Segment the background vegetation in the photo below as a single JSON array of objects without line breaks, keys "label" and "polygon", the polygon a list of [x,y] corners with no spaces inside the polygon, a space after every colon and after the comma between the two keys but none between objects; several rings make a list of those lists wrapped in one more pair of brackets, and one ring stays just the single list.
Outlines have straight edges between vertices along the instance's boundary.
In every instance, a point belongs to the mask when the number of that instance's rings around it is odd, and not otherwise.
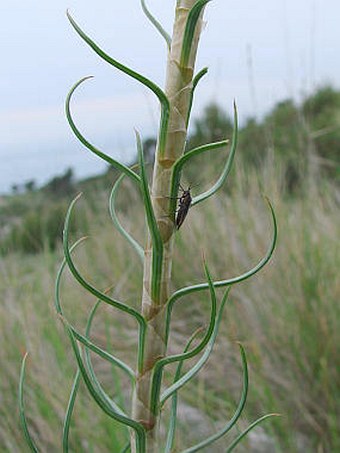
[{"label": "background vegetation", "polygon": [[[248,119],[240,130],[240,145],[231,177],[225,191],[202,207],[190,211],[188,220],[177,235],[174,280],[176,286],[202,280],[202,262],[192,255],[198,244],[206,256],[213,278],[230,277],[247,269],[262,256],[270,237],[268,216],[260,195],[262,191],[272,198],[279,220],[279,247],[271,264],[256,278],[233,288],[218,345],[211,360],[193,386],[182,391],[180,412],[182,419],[179,442],[185,445],[211,431],[231,414],[240,391],[238,353],[234,340],[242,340],[249,355],[251,387],[244,422],[252,420],[261,412],[281,412],[283,418],[266,423],[249,439],[248,452],[334,452],[340,450],[340,436],[338,432],[340,382],[339,375],[340,315],[337,270],[340,266],[338,214],[339,204],[340,92],[324,86],[298,106],[291,99],[277,104],[262,120]],[[54,280],[62,255],[60,241],[65,212],[72,195],[81,190],[85,194],[77,210],[73,230],[75,237],[100,231],[99,240],[89,239],[76,253],[77,263],[88,278],[104,289],[114,283],[114,295],[138,308],[142,267],[112,227],[107,208],[108,196],[116,174],[110,169],[106,174],[81,182],[75,181],[70,170],[38,190],[34,184],[26,184],[24,193],[17,192],[0,200],[1,295],[0,318],[1,364],[0,451],[25,452],[26,448],[19,427],[16,405],[19,370],[22,355],[28,349],[32,355],[28,368],[27,411],[35,438],[42,451],[60,451],[62,420],[75,367],[75,363],[53,309]],[[71,441],[74,451],[110,451],[122,443],[124,434],[98,410],[83,389],[76,407],[76,416],[71,431]],[[94,326],[94,334],[97,342],[134,364],[135,328],[120,314],[103,306]],[[212,104],[193,122],[189,147],[231,136],[231,120],[218,105]],[[171,339],[171,352],[180,351],[192,329],[206,323],[206,299],[200,294],[201,304],[192,304],[189,297],[178,306],[174,317],[175,331]],[[69,318],[81,328],[94,301],[70,279],[66,279],[63,286],[64,307]],[[138,207],[138,192],[127,182],[118,199],[121,221],[143,242],[143,214]],[[223,156],[218,151],[215,158],[205,162],[203,174],[200,160],[184,174],[187,182],[202,189],[214,179]],[[109,391],[124,400],[127,396],[112,370],[94,357],[99,373]],[[154,140],[146,139],[151,161]],[[217,420],[209,417],[211,412],[220,414]],[[223,451],[223,441],[216,448],[216,452]]]}]

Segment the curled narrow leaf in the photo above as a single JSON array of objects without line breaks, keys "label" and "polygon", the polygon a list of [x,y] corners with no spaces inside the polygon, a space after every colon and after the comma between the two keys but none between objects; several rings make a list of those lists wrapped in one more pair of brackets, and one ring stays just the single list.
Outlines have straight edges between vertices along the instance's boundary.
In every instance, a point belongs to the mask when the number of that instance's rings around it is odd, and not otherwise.
[{"label": "curled narrow leaf", "polygon": [[71,129],[80,142],[87,148],[92,152],[118,170],[122,172],[134,180],[139,182],[139,176],[127,166],[114,159],[98,149],[87,140],[81,133],[75,124],[71,113],[70,104],[73,95],[75,91],[84,81],[89,80],[93,76],[88,76],[81,79],[76,83],[72,87],[67,96],[65,104],[65,110],[67,119]]},{"label": "curled narrow leaf", "polygon": [[[79,369],[78,369],[75,376],[72,388],[69,399],[67,410],[65,416],[63,432],[63,452],[68,453],[68,447],[69,431],[71,419],[75,402],[76,396],[78,391],[81,374]],[[92,309],[87,322],[86,329],[85,338],[88,339],[90,332],[95,313],[100,304],[99,300]],[[94,372],[89,356],[88,349],[85,350],[86,359],[86,363],[88,367],[91,374],[92,380],[94,380],[96,385],[99,385]]]},{"label": "curled narrow leaf", "polygon": [[[245,280],[251,277],[261,270],[269,261],[272,255],[276,245],[277,241],[277,223],[275,213],[272,205],[268,198],[265,199],[267,203],[271,214],[273,225],[273,234],[271,243],[264,257],[259,261],[257,265],[252,268],[244,273],[238,276],[228,279],[219,281],[215,281],[213,284],[215,288],[223,287],[233,285],[240,282]],[[199,291],[205,290],[209,288],[209,285],[206,283],[200,283],[192,286],[184,287],[174,292],[170,297],[167,303],[167,316],[171,316],[172,309],[175,302],[184,296]]]},{"label": "curled narrow leaf", "polygon": [[[90,348],[91,347],[85,347],[85,363],[89,373],[89,375],[93,383],[94,388],[98,390],[115,410],[119,412],[123,415],[126,415],[119,405],[112,401],[112,400],[103,389],[94,369],[91,358],[90,350],[96,351]],[[119,367],[128,374],[129,378],[134,382],[134,375],[131,369],[132,376],[126,364],[119,360],[113,356],[113,360],[106,358],[107,351],[104,351],[105,354],[102,357],[107,360],[113,365]],[[101,302],[99,299],[92,309],[89,317],[86,329],[85,335],[85,339],[89,340],[92,322],[99,306],[100,306]],[[72,331],[75,335],[76,339],[81,342],[75,333],[75,331],[72,327]],[[86,346],[88,345],[82,343]]]},{"label": "curled narrow leaf", "polygon": [[111,403],[101,389],[96,386],[86,368],[82,358],[81,351],[73,334],[71,329],[66,324],[66,328],[70,338],[72,347],[82,376],[86,385],[86,386],[94,400],[104,412],[112,418],[126,426],[132,428],[136,434],[136,443],[137,451],[141,453],[146,453],[146,436],[144,427],[139,423],[124,415],[121,410]]},{"label": "curled narrow leaf", "polygon": [[245,405],[247,397],[248,389],[248,371],[246,355],[243,346],[239,344],[241,355],[243,367],[243,387],[241,397],[237,408],[231,420],[227,422],[225,426],[216,433],[198,444],[185,450],[181,453],[194,453],[201,450],[206,447],[209,446],[227,433],[234,426],[241,415]]},{"label": "curled narrow leaf", "polygon": [[141,368],[143,361],[144,349],[146,326],[146,322],[143,316],[136,310],[123,303],[112,298],[97,289],[83,278],[85,277],[80,274],[75,265],[72,258],[69,247],[69,225],[72,212],[75,204],[81,195],[78,195],[71,203],[66,216],[63,234],[63,246],[65,259],[72,274],[81,286],[100,300],[132,316],[135,318],[139,325],[139,342],[138,363]]},{"label": "curled narrow leaf", "polygon": [[148,8],[146,4],[145,0],[141,0],[141,5],[144,13],[149,20],[154,26],[165,40],[168,48],[170,51],[171,43],[171,39],[170,35],[166,32],[160,23],[152,14]]},{"label": "curled narrow leaf", "polygon": [[138,155],[141,174],[141,189],[144,202],[145,212],[150,233],[152,240],[153,249],[152,254],[152,264],[151,287],[151,292],[153,300],[156,301],[159,299],[162,270],[163,256],[163,244],[154,211],[151,199],[145,165],[144,160],[143,147],[139,133],[136,130],[136,136]]},{"label": "curled narrow leaf", "polygon": [[[208,68],[206,67],[205,67],[197,73],[193,79],[192,84],[193,89],[192,92],[194,93],[195,90],[197,86],[200,81],[208,72]],[[192,104],[191,102],[190,106]]]},{"label": "curled narrow leaf", "polygon": [[192,87],[190,95],[189,107],[188,112],[186,124],[187,128],[189,123],[192,108],[195,91],[198,84],[203,77],[207,74],[209,68],[205,67],[197,73],[197,74],[193,79],[192,83]]},{"label": "curled narrow leaf", "polygon": [[21,426],[23,430],[26,442],[31,451],[35,453],[39,451],[34,442],[31,436],[29,431],[25,412],[24,397],[24,385],[25,377],[26,363],[28,354],[27,351],[23,358],[21,368],[19,383],[19,408],[20,420]]},{"label": "curled narrow leaf", "polygon": [[[177,408],[178,394],[176,390],[173,395],[171,405],[171,410],[169,420],[169,426],[168,431],[167,440],[164,453],[171,453],[173,447],[175,436],[176,427],[177,421]],[[189,339],[185,348],[184,349],[183,353],[186,353],[189,349],[194,340],[198,337],[202,331],[202,328],[198,328],[192,335]],[[184,363],[184,360],[180,360],[178,364],[175,375],[174,379],[174,383],[180,379],[182,367]]]},{"label": "curled narrow leaf", "polygon": [[[75,403],[79,387],[81,374],[78,368],[75,375],[70,393],[63,424],[62,443],[63,453],[68,453],[69,449],[69,434],[71,421]],[[61,305],[60,290],[61,279],[66,265],[66,261],[64,257],[57,274],[55,286],[55,297],[54,302],[56,311],[59,315],[63,316],[63,310]],[[70,253],[72,253],[76,247],[82,243],[86,238],[84,237],[78,240],[70,249]]]},{"label": "curled narrow leaf", "polygon": [[258,425],[267,419],[271,417],[278,416],[280,416],[280,414],[272,413],[273,414],[268,414],[261,417],[255,421],[248,427],[238,436],[236,438],[228,448],[227,447],[226,453],[229,453],[234,450],[234,449],[237,445],[248,433],[250,431]]},{"label": "curled narrow leaf", "polygon": [[[116,402],[111,399],[103,389],[98,380],[94,372],[93,368],[87,370],[82,358],[82,350],[78,345],[76,336],[74,334],[74,329],[70,326],[68,322],[65,318],[62,317],[60,318],[63,323],[70,338],[72,337],[71,341],[73,349],[73,339],[80,355],[81,360],[87,377],[90,382],[91,386],[100,398],[105,404],[108,410],[117,414],[124,417],[126,415]],[[77,357],[76,356],[78,364],[80,370],[83,378],[86,379],[80,365]],[[76,351],[74,350],[75,355],[76,355]],[[90,389],[90,393],[92,393]]]},{"label": "curled narrow leaf", "polygon": [[120,233],[131,245],[137,253],[142,262],[144,261],[144,251],[140,244],[129,234],[121,224],[119,220],[116,212],[115,205],[117,194],[121,183],[125,176],[123,173],[117,180],[114,185],[110,195],[109,206],[110,214],[113,222],[116,228]]},{"label": "curled narrow leaf", "polygon": [[213,186],[205,192],[193,198],[192,203],[193,206],[205,200],[213,195],[222,187],[226,180],[229,174],[232,167],[233,162],[237,147],[238,137],[238,121],[236,104],[234,102],[234,123],[233,134],[230,152],[224,166],[221,174],[219,178]]},{"label": "curled narrow leaf", "polygon": [[123,370],[129,377],[134,383],[135,377],[133,370],[127,365],[122,361],[114,356],[103,349],[96,345],[70,325],[72,332],[76,339],[81,343],[88,349],[92,351],[107,361]]},{"label": "curled narrow leaf", "polygon": [[126,446],[125,446],[121,452],[121,453],[125,453],[129,452],[131,447],[130,446],[130,442],[128,442]]},{"label": "curled narrow leaf", "polygon": [[[68,324],[76,338],[80,342],[89,349],[96,353],[106,360],[117,366],[127,373],[133,383],[135,380],[135,376],[133,370],[123,362],[91,342],[88,338],[93,318],[100,302],[99,300],[91,312],[87,323],[86,334],[85,336],[82,335],[68,323]],[[64,258],[57,275],[55,289],[55,306],[58,314],[62,315],[65,319],[61,305],[60,298],[60,288],[61,278],[66,265],[66,260]],[[66,419],[70,419],[68,412],[73,410],[74,400],[72,404],[72,399],[75,399],[75,395],[79,384],[76,385],[76,381],[80,379],[78,374],[76,375],[69,401],[69,406],[71,406],[67,411]],[[80,238],[70,249],[70,254],[79,245],[87,238]],[[67,431],[67,438],[68,436],[68,429]],[[65,440],[65,441],[67,445],[67,440]]]},{"label": "curled narrow leaf", "polygon": [[211,309],[209,325],[204,336],[198,345],[189,351],[179,354],[168,356],[157,361],[154,367],[151,389],[151,410],[153,413],[157,413],[159,406],[159,396],[162,378],[163,369],[168,364],[189,359],[199,354],[205,347],[208,343],[213,333],[216,321],[216,295],[214,287],[207,265],[205,263],[205,271],[208,282],[208,286],[210,291],[210,295]]},{"label": "curled narrow leaf", "polygon": [[89,292],[95,296],[99,299],[133,316],[141,325],[145,324],[145,321],[141,314],[134,309],[125,304],[110,297],[105,294],[94,287],[84,279],[78,271],[75,265],[71,256],[70,249],[68,244],[69,236],[69,227],[71,215],[75,204],[78,200],[81,194],[72,201],[68,210],[65,220],[63,235],[63,239],[64,253],[65,259],[71,272],[77,281]]},{"label": "curled narrow leaf", "polygon": [[[55,305],[58,313],[63,317],[63,321],[67,322],[68,326],[71,330],[76,339],[83,344],[86,348],[91,350],[103,358],[108,361],[113,365],[117,366],[121,369],[126,372],[130,379],[134,382],[135,380],[135,376],[133,370],[122,361],[96,345],[89,340],[89,333],[93,318],[97,309],[99,305],[100,301],[99,300],[92,310],[87,324],[86,335],[84,336],[73,327],[66,319],[63,313],[60,301],[60,285],[62,274],[66,264],[66,260],[64,259],[61,265],[56,279],[55,300]],[[70,248],[70,252],[71,252],[86,238],[81,238]]]},{"label": "curled narrow leaf", "polygon": [[199,19],[204,7],[207,3],[212,0],[198,0],[193,6],[189,12],[185,29],[184,34],[181,53],[180,62],[180,66],[184,68],[187,66],[189,59],[191,51],[195,30]]},{"label": "curled narrow leaf", "polygon": [[[66,259],[64,258],[60,266],[56,277],[55,288],[54,306],[58,314],[63,316],[64,315],[61,304],[60,291],[61,280],[66,264]],[[87,239],[87,237],[83,237],[79,239],[70,247],[69,252],[72,253],[75,249],[77,247],[85,240]]]},{"label": "curled narrow leaf", "polygon": [[129,68],[111,57],[107,54],[88,36],[85,33],[79,26],[67,10],[67,16],[71,24],[75,30],[84,41],[104,60],[119,70],[138,81],[144,85],[152,91],[158,98],[161,103],[167,103],[168,101],[163,91],[156,84],[137,72]]},{"label": "curled narrow leaf", "polygon": [[211,151],[218,149],[227,145],[229,141],[227,140],[223,140],[217,142],[206,144],[193,149],[187,152],[178,159],[175,163],[173,167],[171,183],[171,187],[170,200],[171,200],[170,209],[171,212],[175,212],[175,209],[177,197],[181,174],[184,165],[191,159],[203,153]]},{"label": "curled narrow leaf", "polygon": [[69,434],[71,421],[75,403],[79,387],[81,374],[78,368],[75,374],[68,402],[67,408],[65,414],[63,427],[62,442],[63,453],[68,453],[69,449]]},{"label": "curled narrow leaf", "polygon": [[114,67],[119,70],[141,83],[152,91],[157,97],[161,105],[161,122],[159,140],[159,149],[163,152],[164,150],[170,111],[170,104],[168,99],[164,92],[153,82],[144,76],[122,64],[108,55],[88,36],[83,31],[72,17],[68,11],[67,16],[72,26],[82,39],[104,60]]},{"label": "curled narrow leaf", "polygon": [[[208,360],[210,356],[214,346],[217,336],[220,323],[222,318],[224,307],[227,301],[230,289],[228,287],[224,295],[217,315],[215,324],[214,329],[208,344],[204,352],[196,364],[187,371],[183,376],[178,379],[169,387],[162,393],[160,400],[161,402],[161,406],[163,406],[167,399],[177,392],[181,388],[193,378],[200,370]],[[166,340],[168,342],[169,328],[167,325],[166,336]]]},{"label": "curled narrow leaf", "polygon": [[[132,369],[128,366],[124,362],[112,355],[104,351],[104,355],[103,358],[109,361],[112,365],[117,366],[125,372],[133,383],[135,382],[135,375]],[[85,335],[85,340],[89,339],[93,320],[97,310],[101,303],[101,301],[97,301],[97,302],[92,309],[87,323]],[[87,346],[81,339],[76,337],[81,342],[86,346]],[[88,349],[92,349],[89,346],[86,350],[86,353],[88,353]],[[92,351],[96,352],[93,348]]]}]

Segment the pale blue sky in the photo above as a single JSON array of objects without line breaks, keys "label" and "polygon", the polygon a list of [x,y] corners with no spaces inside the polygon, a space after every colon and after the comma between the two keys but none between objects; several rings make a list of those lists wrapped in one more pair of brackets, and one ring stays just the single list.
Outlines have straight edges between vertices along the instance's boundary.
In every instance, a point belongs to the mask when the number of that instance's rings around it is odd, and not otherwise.
[{"label": "pale blue sky", "polygon": [[[95,78],[80,89],[75,99],[74,113],[80,127],[94,143],[115,155],[127,159],[133,148],[133,127],[137,127],[144,136],[156,134],[158,105],[148,91],[103,62],[80,40],[67,21],[65,10],[69,8],[73,16],[98,44],[110,54],[163,86],[166,52],[164,43],[143,15],[138,0],[111,1],[67,0],[50,1],[34,0],[11,0],[0,4],[0,51],[2,64],[0,74],[0,193],[9,188],[12,183],[19,183],[32,178],[42,182],[69,166],[73,166],[79,176],[99,171],[97,159],[93,157],[76,142],[66,123],[63,112],[65,95],[74,82],[85,75],[93,74]],[[336,0],[213,0],[208,6],[205,15],[207,22],[201,41],[197,69],[207,65],[210,71],[198,91],[194,111],[196,115],[210,100],[216,100],[230,112],[232,100],[236,98],[241,118],[263,114],[279,100],[293,95],[297,100],[320,84],[331,83],[339,89],[340,73],[340,2]],[[170,32],[172,23],[174,0],[148,0],[148,5]],[[251,69],[249,63],[250,53],[252,62]]]}]

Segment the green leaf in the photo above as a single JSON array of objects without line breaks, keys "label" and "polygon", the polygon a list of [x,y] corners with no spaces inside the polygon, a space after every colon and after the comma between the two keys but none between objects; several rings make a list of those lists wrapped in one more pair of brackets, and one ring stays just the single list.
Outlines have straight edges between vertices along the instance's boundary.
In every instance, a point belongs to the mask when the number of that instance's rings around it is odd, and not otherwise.
[{"label": "green leaf", "polygon": [[193,102],[194,96],[195,91],[198,84],[201,79],[207,74],[209,68],[205,67],[197,73],[197,74],[193,79],[192,83],[192,87],[190,95],[189,107],[188,112],[186,124],[187,128],[188,128],[189,121],[190,119]]},{"label": "green leaf", "polygon": [[[78,369],[75,376],[72,388],[69,399],[69,401],[65,416],[63,432],[63,452],[68,453],[68,444],[70,424],[75,402],[76,396],[78,391],[81,374],[79,369]],[[90,331],[94,317],[95,313],[101,302],[99,300],[92,309],[87,322],[85,337],[87,341],[90,334]],[[90,372],[93,380],[97,381],[94,372],[92,368]],[[88,355],[88,349],[86,349],[86,357],[90,363],[89,353]],[[72,328],[73,333],[75,333],[75,329]],[[67,323],[68,327],[71,327],[69,323]],[[112,404],[111,400],[109,404]],[[65,318],[63,320],[65,323]],[[86,364],[89,365],[89,363]],[[91,363],[91,369],[92,365]]]},{"label": "green leaf", "polygon": [[126,446],[125,446],[121,452],[122,453],[126,453],[130,451],[130,442],[128,442]]},{"label": "green leaf", "polygon": [[71,272],[77,281],[89,292],[95,296],[99,299],[116,308],[120,309],[120,310],[133,316],[137,320],[140,325],[145,325],[146,323],[143,317],[139,312],[125,304],[112,298],[101,292],[86,281],[77,270],[72,258],[71,255],[68,243],[69,239],[69,225],[72,212],[75,204],[78,200],[82,194],[79,194],[71,203],[66,216],[63,234],[63,239],[64,253],[65,259],[68,265]]},{"label": "green leaf", "polygon": [[115,208],[115,204],[118,190],[122,181],[126,174],[122,174],[115,183],[111,192],[109,203],[109,208],[111,217],[114,224],[116,228],[120,233],[131,245],[137,253],[142,262],[144,262],[144,251],[140,244],[126,231],[119,221]]},{"label": "green leaf", "polygon": [[72,332],[77,340],[83,344],[87,349],[89,349],[107,361],[123,370],[129,377],[132,382],[135,382],[135,375],[132,369],[122,361],[106,351],[96,345],[87,338],[77,331],[73,326],[69,324],[70,329],[71,328]]},{"label": "green leaf", "polygon": [[225,182],[230,172],[233,162],[236,151],[238,138],[238,125],[237,110],[235,102],[234,105],[234,125],[232,141],[231,148],[228,158],[225,165],[219,178],[216,182],[210,189],[203,193],[193,198],[192,202],[192,206],[193,206],[205,200],[216,193],[222,186]]},{"label": "green leaf", "polygon": [[[170,415],[169,426],[166,445],[165,449],[165,453],[171,453],[173,447],[175,436],[176,427],[177,419],[177,409],[178,393],[174,392],[172,399],[171,410]],[[183,354],[188,351],[192,343],[202,331],[202,328],[198,328],[192,335],[189,339],[185,348],[184,348]],[[184,360],[180,360],[178,364],[175,375],[174,379],[174,383],[180,379],[181,372]]]},{"label": "green leaf", "polygon": [[[64,259],[57,274],[55,294],[55,306],[57,311],[62,317],[63,322],[67,323],[68,329],[72,334],[88,348],[92,350],[113,364],[123,369],[133,381],[135,380],[134,373],[126,364],[121,361],[92,343],[88,338],[93,318],[100,301],[96,304],[92,310],[87,323],[86,333],[85,337],[76,331],[66,320],[63,316],[63,312],[60,301],[60,285],[61,279],[66,263],[66,259]],[[68,440],[70,423],[79,384],[80,375],[78,370],[75,377],[64,421],[63,438],[63,451],[68,453]],[[101,387],[95,375],[88,353],[88,349],[86,349],[86,355],[87,363],[92,381],[92,385],[101,393],[102,397],[110,407],[114,407],[118,413],[124,414],[119,407],[109,398]],[[71,252],[86,238],[81,238],[71,247],[69,252]]]},{"label": "green leaf", "polygon": [[[135,374],[133,370],[121,360],[113,356],[106,351],[102,350],[105,353],[102,357],[110,362],[115,366],[117,366],[125,372],[133,383],[135,383]],[[93,350],[95,352],[97,347],[93,349],[91,345],[87,345],[87,341],[89,340],[91,327],[92,325],[92,321],[101,302],[102,301],[97,301],[97,302],[91,311],[87,325],[85,338],[86,342],[84,342],[81,335],[78,337],[74,328],[73,331],[76,338],[84,344],[89,349]],[[97,352],[100,356],[102,352]],[[88,352],[87,348],[86,352]]]},{"label": "green leaf", "polygon": [[81,352],[71,329],[65,324],[66,328],[70,338],[72,347],[76,357],[79,368],[87,388],[95,401],[104,412],[112,418],[126,426],[132,428],[136,434],[136,443],[137,451],[141,453],[145,453],[146,439],[145,428],[139,423],[124,415],[118,410],[110,404],[106,397],[106,394],[101,391],[94,383],[83,362]]},{"label": "green leaf", "polygon": [[161,279],[162,275],[163,253],[163,244],[162,240],[153,208],[149,188],[145,167],[143,149],[141,139],[139,134],[136,130],[136,137],[139,161],[141,172],[141,188],[146,216],[149,229],[152,241],[152,263],[151,286],[151,296],[154,302],[159,300]]},{"label": "green leaf", "polygon": [[146,16],[155,27],[165,40],[167,44],[168,49],[170,50],[171,44],[171,38],[170,36],[164,29],[157,19],[152,15],[145,2],[145,0],[141,0],[141,4],[143,11],[144,12]]},{"label": "green leaf", "polygon": [[[97,309],[99,305],[100,301],[99,300],[92,310],[87,324],[87,333],[85,337],[82,335],[68,322],[69,327],[71,328],[77,340],[81,342],[88,348],[113,364],[125,371],[133,383],[135,380],[135,375],[132,369],[123,362],[106,351],[99,347],[95,345],[88,339],[89,333],[93,318]],[[66,265],[66,260],[64,259],[59,269],[56,280],[55,291],[55,306],[57,313],[65,318],[63,312],[60,301],[60,288],[61,278]],[[79,245],[87,238],[80,238],[70,249],[70,253]]]},{"label": "green leaf", "polygon": [[192,45],[193,40],[196,27],[198,21],[201,13],[204,7],[210,0],[198,0],[191,9],[188,15],[187,21],[184,34],[182,47],[180,61],[180,66],[183,68],[187,67],[191,51]]},{"label": "green leaf", "polygon": [[254,422],[247,428],[233,441],[231,445],[227,448],[226,453],[230,453],[237,445],[247,434],[250,431],[263,421],[271,417],[278,416],[280,416],[280,414],[272,413],[273,414],[268,414],[261,417]]},{"label": "green leaf", "polygon": [[125,304],[108,296],[94,287],[83,278],[77,269],[72,259],[68,243],[69,241],[69,227],[70,219],[74,206],[81,194],[79,194],[71,203],[66,216],[63,234],[63,243],[65,259],[72,274],[82,287],[102,301],[134,317],[139,325],[139,339],[138,362],[140,369],[142,368],[144,352],[144,348],[146,328],[147,324],[143,316],[139,312]]},{"label": "green leaf", "polygon": [[73,382],[65,415],[63,428],[62,443],[63,449],[63,453],[68,453],[69,449],[69,435],[71,420],[76,399],[79,387],[80,379],[81,375],[79,369],[76,372]]},{"label": "green leaf", "polygon": [[[215,281],[213,284],[215,288],[223,287],[233,285],[249,278],[254,275],[262,269],[269,261],[272,255],[276,245],[277,241],[277,223],[275,213],[273,208],[269,199],[265,197],[267,203],[271,214],[273,225],[273,235],[271,243],[265,256],[260,260],[258,264],[251,269],[244,273],[236,277],[224,280],[219,281]],[[184,287],[174,292],[170,297],[167,303],[167,317],[172,315],[171,313],[174,303],[182,297],[186,295],[191,294],[195,292],[205,290],[209,288],[209,284],[205,283],[193,285],[192,286]]]},{"label": "green leaf", "polygon": [[19,408],[20,420],[21,424],[24,434],[26,442],[31,451],[36,453],[39,451],[34,442],[30,434],[26,418],[24,400],[24,384],[25,376],[26,362],[28,355],[27,351],[23,358],[21,368],[19,383]]},{"label": "green leaf", "polygon": [[[206,75],[208,71],[208,67],[205,67],[199,71],[195,76],[193,79],[192,84],[192,94],[194,93],[197,86],[201,79]],[[189,104],[192,105],[192,102]]]},{"label": "green leaf", "polygon": [[[75,374],[65,414],[63,427],[62,444],[63,452],[68,453],[69,449],[69,435],[71,420],[75,403],[80,381],[80,373],[79,368]],[[54,301],[56,310],[59,315],[63,316],[63,312],[61,304],[60,291],[61,278],[66,265],[66,261],[64,258],[57,274],[55,286],[55,297]],[[78,240],[70,249],[71,254],[75,248],[83,242],[87,238],[83,237]]]},{"label": "green leaf", "polygon": [[89,142],[81,133],[75,124],[72,117],[70,107],[70,103],[73,95],[76,89],[85,81],[93,77],[92,76],[88,76],[81,79],[72,87],[67,96],[65,104],[65,110],[67,119],[71,129],[80,142],[87,148],[92,152],[118,170],[121,171],[134,180],[139,182],[139,176],[134,172],[127,166],[119,162],[101,151]]},{"label": "green leaf", "polygon": [[[167,389],[163,392],[160,399],[161,401],[161,406],[163,406],[167,399],[175,393],[194,377],[200,370],[208,360],[213,349],[217,336],[220,323],[222,318],[223,312],[224,307],[227,300],[230,289],[229,287],[224,295],[217,315],[213,333],[205,350],[203,354],[196,364],[192,367],[180,378],[175,382]],[[169,333],[169,328],[167,325],[166,339],[168,339]]]},{"label": "green leaf", "polygon": [[[61,264],[56,277],[55,288],[55,296],[54,300],[55,308],[58,314],[63,316],[63,312],[60,300],[61,300],[60,296],[60,292],[61,278],[66,265],[67,264],[65,259],[64,257]],[[70,247],[70,253],[72,253],[76,247],[82,243],[83,241],[87,239],[87,237],[83,237],[79,239]]]},{"label": "green leaf", "polygon": [[181,453],[193,453],[198,451],[213,443],[219,439],[227,433],[234,426],[241,415],[245,405],[247,397],[248,389],[248,371],[246,355],[243,347],[240,343],[239,345],[241,353],[243,368],[243,387],[241,397],[237,408],[231,420],[227,422],[225,426],[216,433],[198,444],[185,450]]},{"label": "green leaf", "polygon": [[180,354],[165,357],[157,361],[154,367],[151,390],[151,394],[150,401],[151,399],[150,408],[152,413],[156,414],[159,407],[159,395],[161,386],[163,369],[167,365],[179,361],[183,361],[193,357],[200,353],[208,343],[213,333],[216,320],[216,295],[214,287],[207,265],[204,264],[206,276],[208,280],[208,286],[210,291],[211,311],[209,326],[208,327],[203,338],[199,344],[190,351]]},{"label": "green leaf", "polygon": [[212,143],[200,146],[191,150],[187,152],[178,159],[175,163],[173,167],[172,177],[171,182],[171,188],[170,201],[171,199],[170,208],[170,212],[175,213],[176,201],[177,199],[178,189],[180,182],[181,174],[183,167],[190,159],[199,155],[203,153],[217,149],[227,145],[229,140],[223,140],[221,141]]},{"label": "green leaf", "polygon": [[[88,372],[84,364],[84,369],[93,389],[99,396],[101,400],[105,403],[108,410],[123,417],[127,416],[126,415],[123,410],[119,407],[117,403],[111,399],[103,389],[98,380],[92,367]],[[76,338],[77,339],[74,333],[74,329],[72,327],[64,317],[60,317],[60,318],[64,325],[70,338],[71,336],[74,340],[77,346]],[[77,345],[78,351],[82,360],[80,349]],[[83,377],[83,373],[79,365],[79,368]],[[77,358],[78,366],[79,364],[78,360]]]},{"label": "green leaf", "polygon": [[[92,363],[90,353],[90,348],[85,344],[85,362],[87,368],[94,387],[94,388],[98,390],[112,407],[118,412],[122,415],[126,415],[119,405],[114,402],[107,394],[102,387],[97,377],[94,369]],[[99,299],[91,311],[89,318],[89,321],[86,328],[85,339],[88,340],[90,336],[92,321],[101,302]],[[130,379],[134,382],[134,374],[131,369],[132,375],[124,363],[114,357],[113,361],[109,360],[113,365],[116,365],[125,371],[128,375]],[[72,331],[78,341],[82,341],[77,337],[75,330],[72,327]],[[105,356],[102,357],[107,360],[108,360]],[[108,353],[104,350],[105,354]],[[71,326],[68,324],[70,328]]]},{"label": "green leaf", "polygon": [[161,105],[161,121],[159,141],[159,149],[161,154],[163,154],[165,147],[166,136],[168,125],[170,110],[170,103],[164,92],[153,82],[147,78],[135,71],[122,64],[108,55],[101,49],[97,45],[92,39],[87,36],[67,11],[67,16],[72,26],[79,35],[100,57],[114,67],[138,81],[151,90],[157,97]]},{"label": "green leaf", "polygon": [[67,16],[71,24],[75,30],[79,35],[94,51],[98,55],[104,60],[117,69],[121,71],[144,85],[152,91],[158,98],[162,105],[164,103],[166,104],[168,101],[164,92],[156,84],[137,72],[129,68],[111,57],[107,54],[88,36],[83,31],[72,17],[67,10]]}]

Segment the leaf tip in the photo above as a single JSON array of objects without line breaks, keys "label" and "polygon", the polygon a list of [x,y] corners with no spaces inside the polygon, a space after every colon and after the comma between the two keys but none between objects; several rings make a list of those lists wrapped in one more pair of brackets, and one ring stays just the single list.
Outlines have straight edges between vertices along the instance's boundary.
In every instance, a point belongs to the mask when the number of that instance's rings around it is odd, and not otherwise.
[{"label": "leaf tip", "polygon": [[26,366],[26,362],[29,356],[29,352],[27,351],[25,351],[22,358],[22,366],[24,367]]},{"label": "leaf tip", "polygon": [[74,199],[75,203],[77,201],[82,197],[83,193],[84,192],[79,192]]},{"label": "leaf tip", "polygon": [[139,130],[135,127],[133,129],[136,137],[139,138],[140,138],[140,134]]},{"label": "leaf tip", "polygon": [[238,345],[241,351],[243,357],[244,356],[245,358],[245,349],[243,345],[240,341],[239,341],[234,342]]},{"label": "leaf tip", "polygon": [[261,194],[263,198],[266,202],[267,204],[271,205],[271,202],[269,198],[266,194],[263,193]]},{"label": "leaf tip", "polygon": [[263,193],[261,194],[264,200],[268,206],[270,210],[272,213],[273,217],[275,217],[274,210],[274,208],[270,199],[266,194]]}]

